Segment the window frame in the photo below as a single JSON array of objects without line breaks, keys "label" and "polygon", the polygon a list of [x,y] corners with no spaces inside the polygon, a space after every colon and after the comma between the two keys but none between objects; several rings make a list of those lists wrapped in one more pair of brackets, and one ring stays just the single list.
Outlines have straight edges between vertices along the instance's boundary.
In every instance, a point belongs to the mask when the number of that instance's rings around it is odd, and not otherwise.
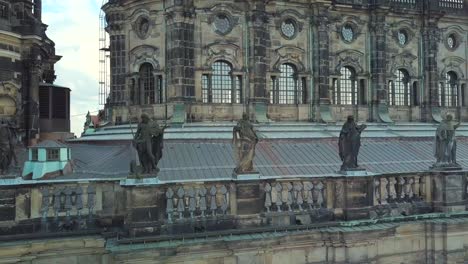
[{"label": "window frame", "polygon": [[305,78],[299,76],[297,68],[294,64],[288,63],[284,63],[279,66],[280,74],[277,76],[271,76],[270,83],[270,104],[288,105],[305,104],[306,102],[306,87],[305,89],[306,82]]},{"label": "window frame", "polygon": [[202,101],[203,103],[224,104],[240,104],[243,102],[242,81],[242,75],[234,73],[233,65],[229,61],[223,60],[215,60],[212,65],[210,73],[206,73],[201,75]]}]

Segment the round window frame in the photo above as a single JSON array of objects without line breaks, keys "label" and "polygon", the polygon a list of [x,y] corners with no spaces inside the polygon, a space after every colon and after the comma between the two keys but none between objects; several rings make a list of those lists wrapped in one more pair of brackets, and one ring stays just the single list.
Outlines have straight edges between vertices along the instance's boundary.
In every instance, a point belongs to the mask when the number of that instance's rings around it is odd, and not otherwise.
[{"label": "round window frame", "polygon": [[[299,29],[298,24],[298,23],[294,18],[288,17],[284,19],[279,24],[279,31],[282,37],[288,40],[292,40],[296,38],[298,34]],[[282,29],[283,24],[287,22],[289,22],[293,25],[294,29],[294,33],[292,36],[288,36],[285,34],[284,33]]]},{"label": "round window frame", "polygon": [[[340,31],[339,33],[341,38],[344,43],[349,44],[355,41],[356,39],[357,29],[356,31],[356,26],[351,23],[348,22],[348,23],[343,24],[340,29]],[[352,31],[352,38],[351,40],[347,40],[344,35],[343,32],[343,30],[347,27],[349,27]]]},{"label": "round window frame", "polygon": [[[396,40],[399,46],[404,47],[408,45],[410,41],[410,36],[407,30],[403,28],[401,29],[399,29],[396,34]],[[402,44],[400,41],[400,37],[399,39],[400,34],[404,35],[406,39],[405,38],[405,43]]]},{"label": "round window frame", "polygon": [[[139,16],[135,23],[135,30],[137,34],[138,37],[143,40],[149,37],[152,27],[151,23],[151,19],[147,16],[145,15]],[[146,32],[141,32],[140,28],[142,24],[146,20],[148,24],[148,28]]]},{"label": "round window frame", "polygon": [[[457,50],[460,44],[460,36],[455,32],[449,32],[451,33],[447,34],[444,40],[444,44],[448,51],[453,51]],[[454,42],[454,43],[453,47],[450,47],[448,43],[449,38],[453,38]]]},{"label": "round window frame", "polygon": [[[217,13],[213,16],[211,24],[214,32],[219,35],[224,36],[230,33],[231,33],[232,30],[234,26],[233,25],[233,21],[230,15],[226,13],[222,12],[221,13]],[[227,20],[229,24],[228,28],[226,31],[222,31],[217,28],[216,25],[216,19],[221,16],[225,17]]]}]

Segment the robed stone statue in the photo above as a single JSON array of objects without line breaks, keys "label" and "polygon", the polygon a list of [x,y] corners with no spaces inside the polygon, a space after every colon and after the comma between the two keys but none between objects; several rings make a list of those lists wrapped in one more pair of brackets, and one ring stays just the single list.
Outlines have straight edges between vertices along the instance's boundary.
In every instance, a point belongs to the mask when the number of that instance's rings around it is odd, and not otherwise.
[{"label": "robed stone statue", "polygon": [[460,126],[460,122],[454,123],[452,115],[448,114],[445,119],[439,125],[436,131],[434,152],[436,160],[436,162],[433,167],[460,167],[456,161],[456,150],[457,146],[456,141],[455,130]]},{"label": "robed stone statue", "polygon": [[144,174],[157,173],[159,172],[159,168],[157,166],[159,161],[162,157],[163,141],[163,136],[165,127],[161,128],[155,121],[151,121],[147,114],[142,114],[141,119],[134,137],[134,140],[138,154],[138,155]]},{"label": "robed stone statue", "polygon": [[341,167],[341,171],[353,170],[354,169],[359,169],[357,159],[361,143],[361,133],[367,126],[363,124],[359,126],[355,123],[353,116],[348,116],[347,121],[343,126],[340,133],[339,138],[339,154],[340,158],[343,162]]},{"label": "robed stone statue", "polygon": [[236,167],[233,173],[240,174],[244,174],[255,173],[253,166],[253,161],[255,154],[255,148],[258,141],[258,138],[252,124],[249,120],[248,114],[244,113],[242,118],[233,129],[233,140],[234,152],[236,160]]},{"label": "robed stone statue", "polygon": [[18,165],[17,158],[15,152],[15,147],[17,138],[16,133],[16,127],[10,122],[1,121],[0,126],[0,174],[6,174],[13,160],[16,166]]}]

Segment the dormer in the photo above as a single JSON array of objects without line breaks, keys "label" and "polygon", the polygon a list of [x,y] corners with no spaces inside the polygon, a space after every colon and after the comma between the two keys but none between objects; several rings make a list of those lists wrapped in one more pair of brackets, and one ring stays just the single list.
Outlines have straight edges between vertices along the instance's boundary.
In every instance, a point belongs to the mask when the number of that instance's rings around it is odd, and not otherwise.
[{"label": "dormer", "polygon": [[34,180],[50,178],[56,176],[66,174],[72,172],[71,159],[71,149],[66,145],[57,141],[47,140],[29,148],[28,153],[28,161],[26,161],[23,169],[22,176],[25,179],[30,179]]}]

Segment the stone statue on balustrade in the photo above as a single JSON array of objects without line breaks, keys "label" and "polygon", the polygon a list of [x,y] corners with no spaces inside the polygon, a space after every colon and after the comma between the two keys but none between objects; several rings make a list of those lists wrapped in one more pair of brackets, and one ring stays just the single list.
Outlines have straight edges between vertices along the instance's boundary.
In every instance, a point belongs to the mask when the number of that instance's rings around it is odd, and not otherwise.
[{"label": "stone statue on balustrade", "polygon": [[244,113],[242,118],[233,129],[233,145],[236,162],[236,167],[234,171],[235,174],[248,174],[255,173],[253,166],[253,162],[255,154],[255,148],[258,141],[258,137],[256,132],[253,128],[253,126],[249,119],[248,115]]},{"label": "stone statue on balustrade", "polygon": [[15,151],[15,146],[17,142],[16,128],[12,122],[8,121],[1,121],[0,126],[0,174],[2,175],[7,174],[11,164],[13,160],[16,166],[18,166],[18,163]]},{"label": "stone statue on balustrade", "polygon": [[452,115],[448,114],[445,119],[439,125],[436,131],[434,153],[436,159],[436,163],[431,168],[452,169],[458,169],[462,167],[456,162],[456,148],[457,148],[455,131],[460,126],[460,120],[456,123],[453,119]]},{"label": "stone statue on balustrade", "polygon": [[340,158],[343,162],[341,167],[341,171],[343,172],[351,170],[361,170],[358,165],[358,157],[359,151],[361,144],[361,133],[367,126],[363,124],[359,126],[355,123],[353,116],[348,116],[347,121],[343,126],[340,133],[339,138],[339,154]]},{"label": "stone statue on balustrade", "polygon": [[142,114],[141,119],[136,132],[134,136],[134,143],[137,151],[143,174],[156,174],[159,172],[158,163],[162,157],[163,143],[163,136],[165,127],[160,127],[156,122],[151,120],[147,114]]}]

